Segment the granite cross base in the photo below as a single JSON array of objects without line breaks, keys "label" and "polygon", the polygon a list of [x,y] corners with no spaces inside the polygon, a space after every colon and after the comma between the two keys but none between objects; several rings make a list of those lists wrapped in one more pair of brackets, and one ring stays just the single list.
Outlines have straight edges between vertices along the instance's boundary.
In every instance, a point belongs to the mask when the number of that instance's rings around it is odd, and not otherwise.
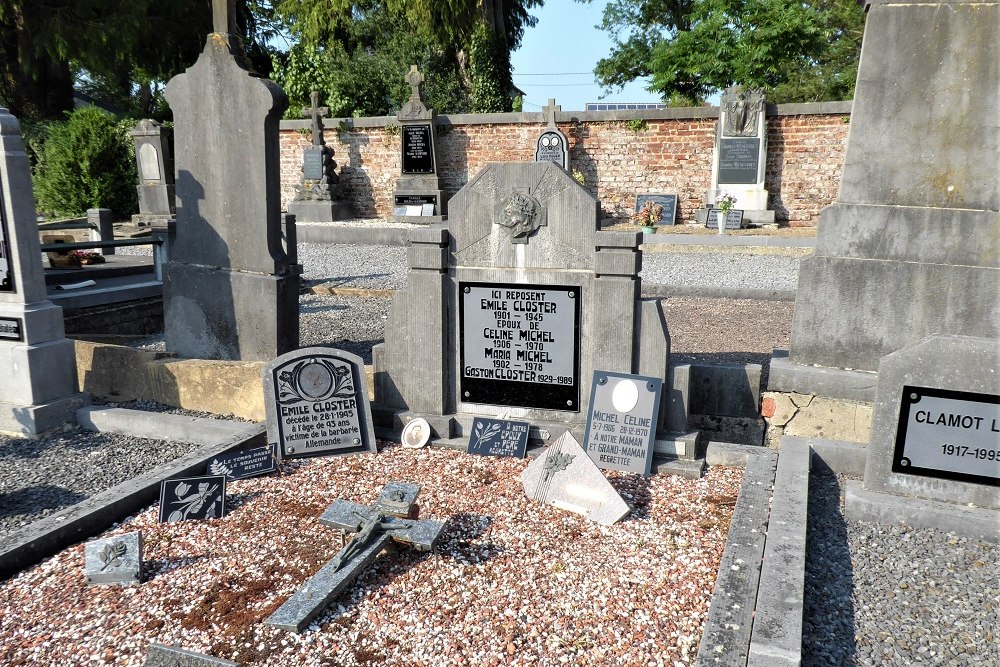
[{"label": "granite cross base", "polygon": [[373,507],[337,499],[320,517],[321,524],[358,534],[334,558],[325,565],[290,598],[264,622],[268,625],[294,632],[300,632],[352,583],[355,578],[392,542],[408,545],[422,552],[431,551],[444,525],[443,521],[410,519],[405,517],[416,516],[416,497],[420,489],[420,485],[390,482],[383,490]]}]

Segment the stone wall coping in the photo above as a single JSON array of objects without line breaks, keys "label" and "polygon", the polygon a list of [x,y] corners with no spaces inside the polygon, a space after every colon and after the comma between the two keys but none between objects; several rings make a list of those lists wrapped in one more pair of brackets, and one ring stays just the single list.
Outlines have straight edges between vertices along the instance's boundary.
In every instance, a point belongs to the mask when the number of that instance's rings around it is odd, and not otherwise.
[{"label": "stone wall coping", "polygon": [[[720,113],[717,106],[661,109],[601,111],[561,111],[556,113],[556,121],[561,123],[576,122],[604,122],[625,121],[638,119],[652,120],[716,119]],[[443,114],[437,116],[437,124],[444,126],[523,124],[547,124],[546,113],[538,112],[472,114]],[[768,116],[823,115],[851,114],[853,101],[826,102],[768,105]],[[327,130],[334,130],[342,123],[350,129],[377,128],[400,124],[397,116],[378,116],[380,117],[336,118],[325,119],[324,126]],[[280,129],[286,131],[311,129],[311,121],[306,119],[296,120],[281,120]]]}]

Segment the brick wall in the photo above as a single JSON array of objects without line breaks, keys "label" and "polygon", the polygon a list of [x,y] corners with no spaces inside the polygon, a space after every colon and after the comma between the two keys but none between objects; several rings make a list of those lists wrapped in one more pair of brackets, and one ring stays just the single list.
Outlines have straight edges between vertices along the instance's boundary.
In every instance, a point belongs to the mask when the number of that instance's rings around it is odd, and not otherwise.
[{"label": "brick wall", "polygon": [[[571,169],[583,172],[586,186],[597,196],[606,215],[624,215],[633,208],[637,193],[678,193],[678,223],[691,222],[710,185],[717,107],[654,111],[564,112],[557,115],[558,125],[570,141]],[[850,113],[850,102],[771,106],[768,118],[768,155],[765,186],[779,221],[794,226],[815,226],[820,209],[837,199]],[[393,117],[326,120],[325,140],[334,149],[344,193],[361,217],[389,216],[391,212],[392,195],[400,169],[400,141],[397,120]],[[533,161],[535,140],[546,125],[541,113],[439,116],[436,147],[442,187],[452,195],[490,161]],[[307,120],[281,122],[282,204],[291,201],[301,175],[301,153],[310,142]],[[645,119],[647,128],[637,132],[628,128],[628,120]]]}]

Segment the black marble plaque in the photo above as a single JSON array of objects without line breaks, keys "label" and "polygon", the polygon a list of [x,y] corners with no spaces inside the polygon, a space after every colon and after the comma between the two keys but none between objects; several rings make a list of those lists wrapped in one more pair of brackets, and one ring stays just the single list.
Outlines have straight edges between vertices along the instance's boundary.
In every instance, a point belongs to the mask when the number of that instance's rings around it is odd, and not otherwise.
[{"label": "black marble plaque", "polygon": [[432,174],[436,172],[433,152],[432,135],[432,126],[428,124],[407,124],[402,126],[401,134],[402,138],[402,174]]},{"label": "black marble plaque", "polygon": [[437,201],[437,197],[434,195],[416,195],[409,194],[405,195],[394,195],[394,206],[417,205],[422,205],[427,204],[436,205]]},{"label": "black marble plaque", "polygon": [[[725,230],[736,230],[741,228],[744,211],[739,209],[730,209],[725,216]],[[706,221],[706,227],[713,229],[718,229],[718,217],[722,212],[717,209],[709,209]]]},{"label": "black marble plaque", "polygon": [[276,450],[276,444],[267,446],[247,449],[220,455],[212,459],[207,466],[206,474],[213,475],[225,475],[228,480],[243,479],[275,472],[277,467]]},{"label": "black marble plaque", "polygon": [[2,317],[0,320],[0,340],[19,341],[23,341],[23,329],[21,319],[19,318]]},{"label": "black marble plaque", "polygon": [[635,212],[639,212],[648,200],[663,207],[662,218],[658,225],[675,225],[676,212],[678,197],[676,194],[642,194],[637,196]]},{"label": "black marble plaque", "polygon": [[1000,396],[928,387],[903,386],[899,419],[891,468],[893,472],[1000,487]]},{"label": "black marble plaque", "polygon": [[760,140],[756,138],[721,138],[719,157],[718,184],[752,184],[757,183],[760,151]]},{"label": "black marble plaque", "polygon": [[306,180],[319,180],[323,178],[324,148],[320,147],[311,147],[304,150],[303,157],[303,178]]},{"label": "black marble plaque", "polygon": [[172,479],[161,482],[159,522],[174,522],[186,520],[221,518],[225,512],[225,494],[226,478],[224,474],[208,476]]},{"label": "black marble plaque", "polygon": [[594,371],[590,407],[583,446],[590,458],[599,468],[650,475],[651,470],[661,393],[662,379],[603,371]]},{"label": "black marble plaque", "polygon": [[580,286],[463,282],[459,285],[460,337],[461,348],[460,399],[465,402],[578,412],[579,408],[579,383],[580,349]]},{"label": "black marble plaque", "polygon": [[528,422],[482,418],[478,417],[474,419],[468,447],[468,453],[486,456],[509,456],[519,458],[525,458],[529,429]]}]

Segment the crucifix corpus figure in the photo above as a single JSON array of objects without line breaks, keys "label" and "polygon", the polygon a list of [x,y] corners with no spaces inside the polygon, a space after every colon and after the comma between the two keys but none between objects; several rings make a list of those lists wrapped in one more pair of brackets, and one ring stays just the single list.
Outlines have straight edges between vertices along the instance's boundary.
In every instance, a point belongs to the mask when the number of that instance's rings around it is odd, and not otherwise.
[{"label": "crucifix corpus figure", "polygon": [[416,518],[419,511],[415,501],[421,487],[416,484],[390,482],[383,489],[375,504],[371,507],[343,500],[337,500],[320,516],[320,523],[355,534],[352,538],[331,561],[326,564],[290,598],[266,620],[266,624],[293,632],[300,632],[346,589],[363,570],[391,542],[410,546],[421,552],[432,551],[444,525],[442,521]]}]

